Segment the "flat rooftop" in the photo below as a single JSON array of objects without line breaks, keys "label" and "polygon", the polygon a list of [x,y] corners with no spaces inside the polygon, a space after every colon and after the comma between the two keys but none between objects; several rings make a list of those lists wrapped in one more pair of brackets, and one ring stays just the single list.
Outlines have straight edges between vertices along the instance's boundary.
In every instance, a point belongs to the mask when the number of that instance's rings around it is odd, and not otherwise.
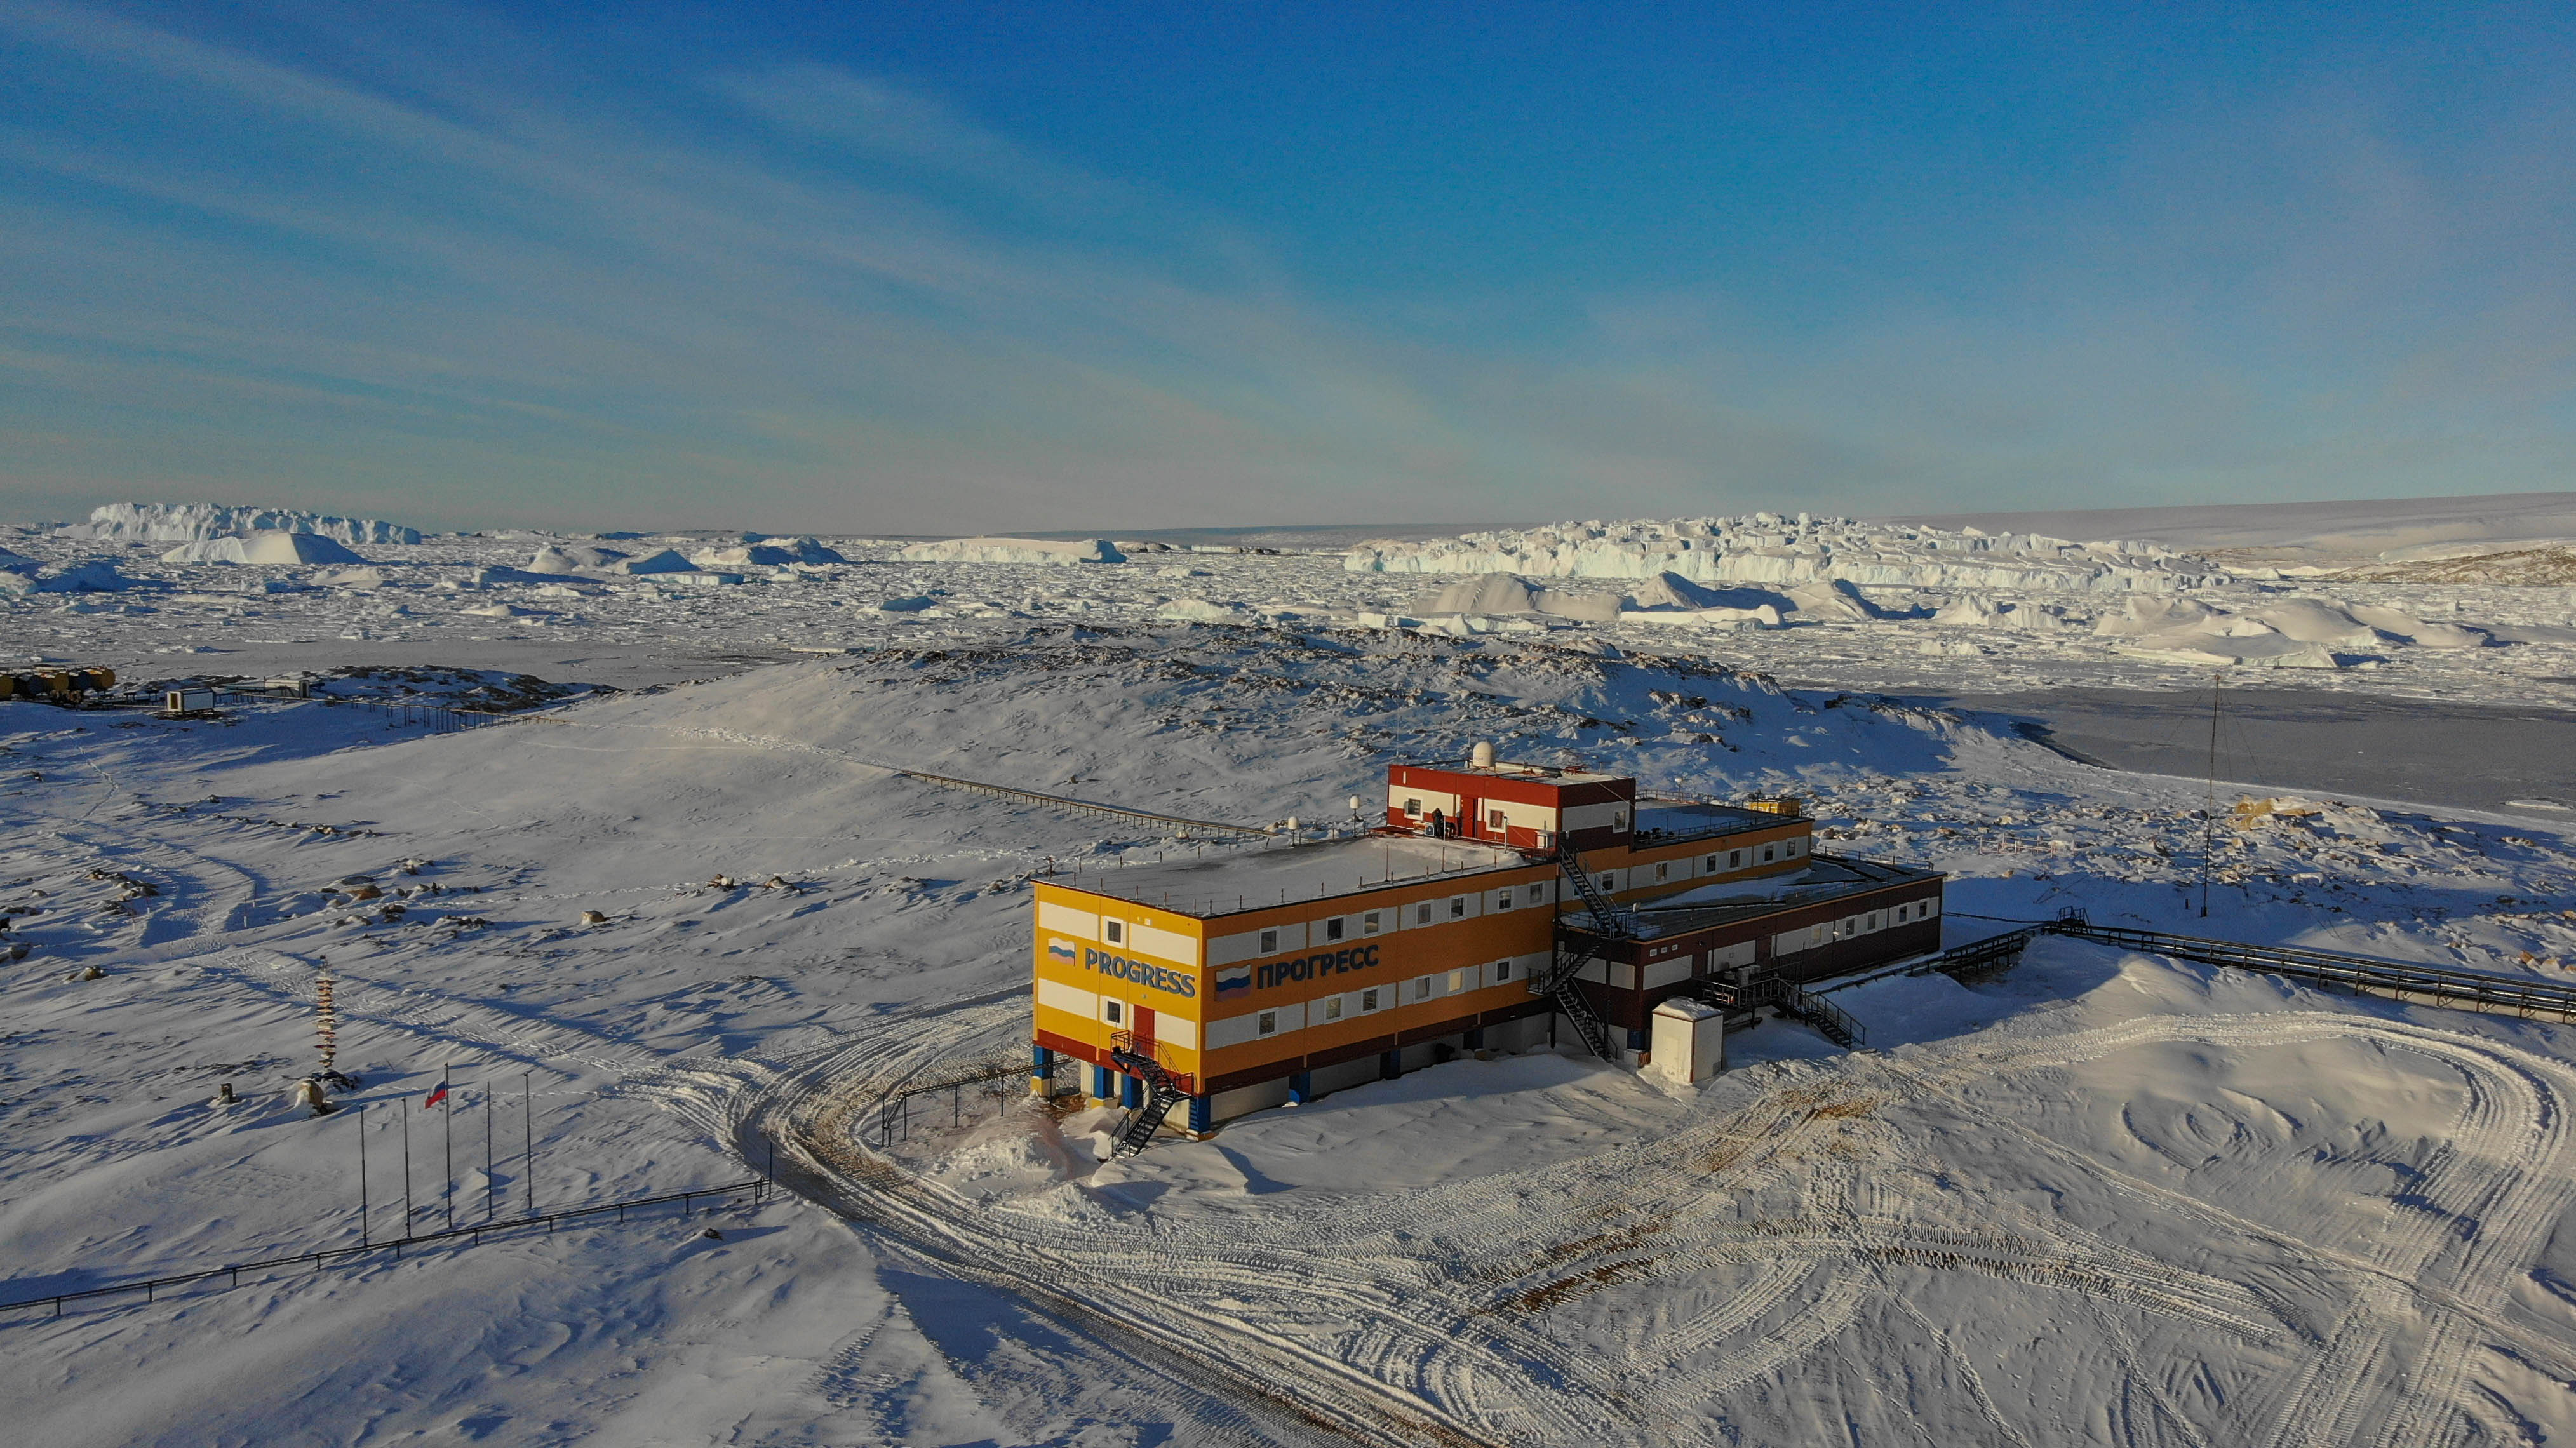
[{"label": "flat rooftop", "polygon": [[1630,775],[1601,773],[1498,760],[1493,765],[1480,767],[1466,762],[1410,762],[1399,764],[1399,768],[1414,768],[1453,773],[1571,785],[1622,782],[1631,779]]},{"label": "flat rooftop", "polygon": [[[1631,911],[1639,938],[1655,938],[1689,933],[1912,881],[1929,881],[1941,878],[1939,872],[1846,858],[1813,859],[1801,869],[1749,880],[1714,884],[1660,899]],[[1589,913],[1568,917],[1568,923],[1580,927]]]},{"label": "flat rooftop", "polygon": [[1202,918],[1344,897],[1441,878],[1529,867],[1537,863],[1519,851],[1479,842],[1404,834],[1374,834],[1322,842],[1241,847],[1210,845],[1198,854],[1177,846],[1157,863],[1090,869],[1040,879],[1048,883]]},{"label": "flat rooftop", "polygon": [[1636,804],[1633,846],[1639,847],[1671,841],[1737,833],[1788,824],[1802,817],[1709,802],[1641,799]]}]

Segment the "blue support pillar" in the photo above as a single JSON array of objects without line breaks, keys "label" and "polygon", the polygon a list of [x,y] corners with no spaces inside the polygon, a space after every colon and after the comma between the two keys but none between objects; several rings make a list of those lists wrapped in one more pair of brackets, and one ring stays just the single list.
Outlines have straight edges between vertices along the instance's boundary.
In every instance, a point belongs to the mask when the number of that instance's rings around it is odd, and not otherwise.
[{"label": "blue support pillar", "polygon": [[1130,1109],[1138,1109],[1144,1105],[1144,1084],[1141,1078],[1122,1074],[1119,1079],[1120,1083],[1120,1105]]},{"label": "blue support pillar", "polygon": [[1048,1098],[1051,1094],[1055,1052],[1042,1045],[1035,1045],[1032,1051],[1031,1094],[1042,1099]]},{"label": "blue support pillar", "polygon": [[1381,1080],[1396,1080],[1402,1073],[1400,1049],[1382,1052],[1380,1057]]},{"label": "blue support pillar", "polygon": [[1200,1094],[1188,1097],[1188,1130],[1194,1135],[1203,1135],[1213,1128],[1212,1094]]},{"label": "blue support pillar", "polygon": [[1113,1073],[1105,1066],[1093,1065],[1090,1069],[1091,1078],[1090,1099],[1104,1104],[1113,1098]]},{"label": "blue support pillar", "polygon": [[1304,1104],[1315,1099],[1312,1071],[1301,1071],[1290,1075],[1289,1104],[1295,1105]]},{"label": "blue support pillar", "polygon": [[1628,1050],[1637,1051],[1646,1051],[1649,1047],[1649,1037],[1647,1031],[1640,1029],[1631,1029],[1626,1032]]}]

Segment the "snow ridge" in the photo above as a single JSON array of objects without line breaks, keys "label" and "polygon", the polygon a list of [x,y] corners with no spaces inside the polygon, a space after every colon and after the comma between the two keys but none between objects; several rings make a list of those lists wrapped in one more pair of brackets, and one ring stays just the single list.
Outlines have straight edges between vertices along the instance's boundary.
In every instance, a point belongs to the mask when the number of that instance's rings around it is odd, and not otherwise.
[{"label": "snow ridge", "polygon": [[1834,581],[1863,585],[2000,589],[2076,593],[2172,592],[2223,585],[2230,579],[2213,563],[2151,543],[2120,541],[2075,542],[2047,537],[1962,530],[1761,512],[1748,517],[1569,522],[1528,530],[1502,530],[1420,542],[1376,540],[1352,547],[1344,564],[1349,572],[1510,573],[1544,577],[1648,578],[1668,572],[1692,582],[1794,584]]},{"label": "snow ridge", "polygon": [[67,529],[105,540],[184,542],[243,536],[266,531],[316,534],[343,544],[419,544],[422,535],[411,527],[375,519],[354,519],[322,515],[302,510],[196,503],[143,503],[121,502],[94,508],[88,523]]}]

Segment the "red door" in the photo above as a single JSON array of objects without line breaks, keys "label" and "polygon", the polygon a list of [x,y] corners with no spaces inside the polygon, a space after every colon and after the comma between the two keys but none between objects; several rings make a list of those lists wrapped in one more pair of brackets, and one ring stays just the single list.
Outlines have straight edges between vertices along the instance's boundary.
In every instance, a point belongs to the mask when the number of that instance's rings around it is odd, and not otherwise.
[{"label": "red door", "polygon": [[1141,1054],[1152,1056],[1155,1041],[1156,1013],[1152,1008],[1134,1004],[1131,1008],[1132,1024],[1132,1035]]}]

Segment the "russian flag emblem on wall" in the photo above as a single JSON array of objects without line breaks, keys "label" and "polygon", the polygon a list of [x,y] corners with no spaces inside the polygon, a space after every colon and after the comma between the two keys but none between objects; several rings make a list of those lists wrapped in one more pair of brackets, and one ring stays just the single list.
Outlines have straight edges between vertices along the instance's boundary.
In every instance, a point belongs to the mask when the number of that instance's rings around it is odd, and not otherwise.
[{"label": "russian flag emblem on wall", "polygon": [[1077,960],[1077,952],[1072,943],[1059,938],[1050,938],[1047,947],[1049,956],[1053,959],[1070,964]]},{"label": "russian flag emblem on wall", "polygon": [[1220,997],[1249,991],[1252,983],[1252,971],[1249,965],[1218,971],[1215,980],[1215,994]]}]

